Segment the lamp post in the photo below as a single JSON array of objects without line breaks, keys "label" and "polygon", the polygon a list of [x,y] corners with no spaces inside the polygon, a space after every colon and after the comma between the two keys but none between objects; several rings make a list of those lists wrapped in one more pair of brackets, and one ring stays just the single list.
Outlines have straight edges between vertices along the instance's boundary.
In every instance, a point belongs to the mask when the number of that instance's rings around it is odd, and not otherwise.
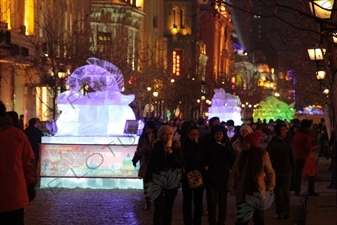
[{"label": "lamp post", "polygon": [[[337,58],[336,53],[337,37],[336,33],[337,27],[334,22],[337,16],[333,14],[337,7],[336,0],[310,0],[309,5],[311,12],[314,15],[317,22],[320,23],[321,35],[321,43],[323,35],[327,37],[327,41],[329,53],[329,61],[327,65],[329,80],[329,88],[324,89],[323,93],[328,95],[329,99],[329,103],[332,113],[332,127],[334,131],[334,140],[332,152],[332,174],[331,181],[328,188],[337,188],[337,124],[337,120],[336,116],[337,112],[337,104],[335,94],[337,90],[337,84],[335,80],[335,76],[337,76]],[[320,82],[325,79],[326,73],[322,72],[317,67],[316,77]],[[323,59],[325,53],[321,52],[322,59],[317,59],[318,55],[314,54],[316,62]],[[324,25],[326,22],[326,28]],[[337,201],[337,195],[336,197],[336,203]]]},{"label": "lamp post", "polygon": [[59,71],[58,73],[58,77],[60,80],[60,93],[64,92],[64,80],[66,79],[67,73],[63,71]]},{"label": "lamp post", "polygon": [[309,6],[311,11],[314,16],[320,19],[331,19],[332,13],[333,7],[334,9],[335,0],[312,0],[310,1],[309,2]]},{"label": "lamp post", "polygon": [[154,116],[157,117],[158,115],[158,104],[157,100],[158,102],[157,98],[159,94],[157,91],[155,91],[152,93],[155,99],[155,112],[154,110],[155,114]]}]

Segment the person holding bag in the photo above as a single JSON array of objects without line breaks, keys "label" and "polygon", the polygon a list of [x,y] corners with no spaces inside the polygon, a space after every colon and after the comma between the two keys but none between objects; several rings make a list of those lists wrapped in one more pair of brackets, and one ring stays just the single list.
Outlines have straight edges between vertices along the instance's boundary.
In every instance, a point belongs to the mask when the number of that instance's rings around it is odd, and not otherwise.
[{"label": "person holding bag", "polygon": [[146,196],[154,200],[154,206],[153,225],[170,225],[172,221],[172,211],[175,198],[178,192],[178,188],[181,177],[181,170],[185,163],[180,142],[173,140],[173,132],[172,128],[166,125],[162,125],[158,131],[158,139],[154,142],[149,161],[146,173],[145,181],[148,192]]},{"label": "person holding bag", "polygon": [[[183,200],[183,216],[185,225],[201,225],[201,221],[203,212],[203,196],[204,188],[203,183],[202,176],[200,177],[202,169],[201,159],[202,155],[202,144],[199,135],[198,127],[192,125],[187,132],[187,136],[184,140],[182,144],[182,149],[185,161],[184,170],[184,174],[181,181],[182,186]],[[192,202],[193,200],[194,211],[193,218],[192,215]],[[195,179],[189,182],[189,179]]]},{"label": "person holding bag", "polygon": [[[296,133],[293,139],[293,148],[296,162],[295,187],[295,196],[299,196],[301,189],[302,175],[304,167],[306,160],[307,157],[309,161],[311,159],[309,158],[314,156],[310,156],[310,152],[314,151],[316,147],[312,146],[312,141],[311,128],[312,122],[313,121],[305,119],[301,121],[300,125],[300,129]],[[319,196],[319,194],[315,192],[315,176],[309,176],[308,179],[308,196]]]}]

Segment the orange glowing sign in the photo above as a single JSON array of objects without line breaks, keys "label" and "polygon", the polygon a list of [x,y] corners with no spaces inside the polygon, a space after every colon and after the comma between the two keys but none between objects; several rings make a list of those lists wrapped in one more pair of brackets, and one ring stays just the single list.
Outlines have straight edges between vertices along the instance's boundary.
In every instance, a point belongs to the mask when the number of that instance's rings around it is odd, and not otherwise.
[{"label": "orange glowing sign", "polygon": [[173,74],[178,75],[176,76],[180,76],[181,72],[181,66],[182,54],[182,50],[174,50],[172,54],[172,70]]}]

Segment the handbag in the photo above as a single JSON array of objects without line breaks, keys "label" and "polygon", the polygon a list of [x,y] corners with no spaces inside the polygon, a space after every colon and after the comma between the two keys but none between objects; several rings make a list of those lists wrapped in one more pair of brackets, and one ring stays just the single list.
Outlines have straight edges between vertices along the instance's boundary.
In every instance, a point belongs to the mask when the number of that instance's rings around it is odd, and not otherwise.
[{"label": "handbag", "polygon": [[308,155],[305,160],[305,162],[302,173],[302,176],[315,176],[317,173],[316,158],[314,156],[310,155]]},{"label": "handbag", "polygon": [[194,189],[199,187],[203,186],[203,180],[201,172],[198,170],[193,170],[188,172],[187,171],[186,176],[187,180],[190,188]]}]

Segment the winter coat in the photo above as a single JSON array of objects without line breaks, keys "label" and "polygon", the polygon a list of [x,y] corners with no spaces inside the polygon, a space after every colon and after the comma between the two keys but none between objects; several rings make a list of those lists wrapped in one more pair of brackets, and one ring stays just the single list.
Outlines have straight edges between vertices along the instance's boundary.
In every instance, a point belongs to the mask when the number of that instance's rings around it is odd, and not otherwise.
[{"label": "winter coat", "polygon": [[144,178],[146,176],[146,172],[149,160],[150,160],[150,156],[153,142],[154,142],[155,136],[153,135],[150,137],[146,134],[140,136],[136,151],[136,154],[139,156],[140,160],[140,168],[138,174],[138,175],[140,178]]},{"label": "winter coat", "polygon": [[312,137],[311,133],[309,129],[307,130],[300,129],[295,135],[293,139],[293,147],[295,158],[296,159],[305,159],[311,151],[315,150],[314,149],[312,145]]},{"label": "winter coat", "polygon": [[269,153],[270,159],[271,162],[274,170],[277,176],[294,176],[295,174],[295,162],[294,153],[291,144],[290,140],[288,138],[282,139],[281,140],[278,136],[274,136],[267,146],[267,152]]},{"label": "winter coat", "polygon": [[243,149],[244,149],[244,141],[242,136],[239,136],[232,144],[232,148],[234,149],[237,156],[238,156]]},{"label": "winter coat", "polygon": [[152,180],[153,174],[155,174],[160,175],[162,171],[166,172],[170,170],[173,171],[177,169],[182,169],[185,163],[181,146],[179,141],[173,141],[172,144],[172,148],[171,146],[173,152],[169,155],[165,153],[164,148],[164,143],[160,140],[158,140],[154,142],[153,148],[151,152],[150,158],[147,169],[145,178],[144,179],[145,182],[149,182]]},{"label": "winter coat", "polygon": [[[251,195],[254,193],[252,192],[266,193],[266,191],[273,190],[275,186],[275,173],[273,169],[270,161],[268,152],[263,151],[262,156],[262,170],[256,178],[257,182],[256,184],[257,190],[253,187],[246,184],[246,180],[250,178],[248,172],[252,170],[249,167],[249,158],[246,159],[245,162],[241,162],[242,158],[243,152],[240,153],[234,164],[229,178],[228,185],[228,189],[230,193],[236,193],[236,199],[237,203],[245,202],[246,194]],[[243,163],[243,166],[240,172],[240,163]],[[257,151],[255,150],[243,150],[246,151]]]},{"label": "winter coat", "polygon": [[205,184],[205,188],[213,188],[217,190],[222,191],[227,190],[227,184],[230,172],[236,157],[234,150],[227,144],[223,145],[218,143],[214,140],[206,146],[208,147],[204,148],[202,160],[203,160],[203,165],[208,167],[208,170],[203,172]]},{"label": "winter coat", "polygon": [[44,136],[43,132],[39,129],[33,126],[28,126],[24,131],[27,136],[33,150],[36,159],[39,159],[39,149],[41,142],[43,136]]},{"label": "winter coat", "polygon": [[198,143],[195,142],[190,140],[188,137],[186,137],[182,144],[182,149],[185,162],[184,169],[185,167],[185,172],[187,172],[198,169],[198,170],[202,171],[203,167],[202,166],[202,146],[201,139],[198,140]]},{"label": "winter coat", "polygon": [[2,117],[0,120],[0,141],[1,145],[0,152],[0,181],[1,179],[0,188],[0,212],[6,212],[16,210],[24,207],[29,204],[29,200],[27,190],[27,186],[35,185],[36,179],[36,172],[34,166],[34,154],[27,137],[22,130],[19,129],[12,126],[6,126],[6,123]]}]

